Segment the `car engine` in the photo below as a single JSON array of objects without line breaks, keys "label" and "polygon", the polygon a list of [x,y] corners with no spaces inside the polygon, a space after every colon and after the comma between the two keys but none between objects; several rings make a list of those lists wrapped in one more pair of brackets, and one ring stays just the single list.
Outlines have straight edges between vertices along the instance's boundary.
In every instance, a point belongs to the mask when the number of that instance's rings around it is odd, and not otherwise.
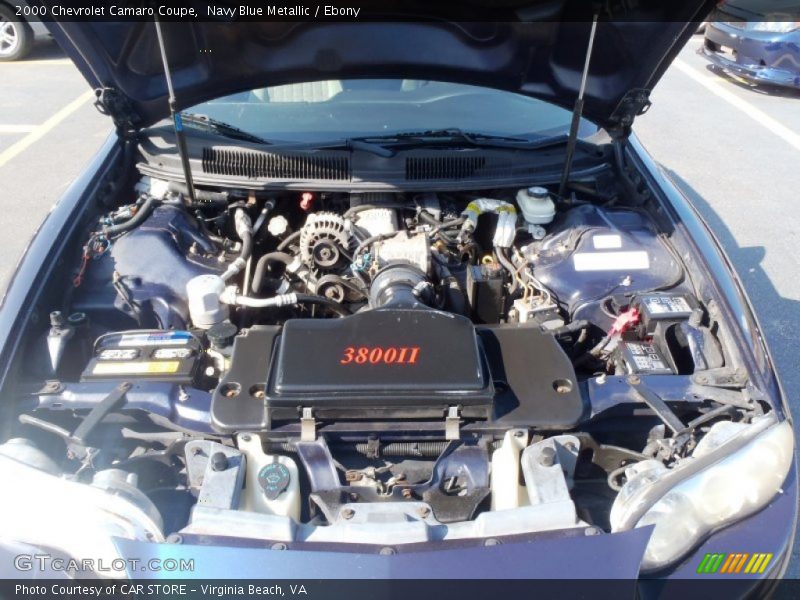
[{"label": "car engine", "polygon": [[690,459],[701,440],[721,424],[746,423],[762,414],[758,402],[742,397],[735,384],[703,386],[728,367],[715,316],[694,293],[679,255],[648,212],[640,207],[580,197],[562,198],[543,186],[469,192],[254,191],[234,189],[198,189],[191,205],[181,185],[143,176],[127,204],[110,209],[89,227],[61,307],[51,306],[50,322],[31,346],[23,370],[31,389],[18,409],[18,432],[0,451],[52,476],[123,496],[137,508],[153,540],[246,537],[279,543],[332,542],[390,545],[436,540],[479,538],[579,527],[612,530],[612,507],[625,486],[640,485],[646,465],[674,466]]}]

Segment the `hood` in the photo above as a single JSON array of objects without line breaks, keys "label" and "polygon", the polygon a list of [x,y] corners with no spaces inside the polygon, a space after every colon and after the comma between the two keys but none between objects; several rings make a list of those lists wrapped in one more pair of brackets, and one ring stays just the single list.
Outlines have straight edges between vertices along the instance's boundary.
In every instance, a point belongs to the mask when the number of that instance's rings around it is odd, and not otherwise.
[{"label": "hood", "polygon": [[[232,93],[271,85],[341,78],[400,78],[447,81],[484,86],[526,94],[572,110],[578,95],[591,24],[590,3],[579,0],[504,0],[502,9],[487,10],[488,0],[471,0],[483,6],[449,3],[447,9],[463,20],[449,20],[434,12],[437,2],[400,2],[390,13],[363,6],[357,21],[287,21],[213,20],[207,16],[212,5],[194,1],[198,19],[162,23],[178,110]],[[601,14],[586,86],[584,116],[608,130],[628,127],[633,116],[647,108],[647,94],[714,4],[712,0],[642,0],[636,3],[609,3],[632,8]],[[119,124],[136,128],[150,125],[169,115],[167,88],[152,17],[135,21],[81,20],[49,22],[48,28],[94,89],[104,90],[100,102]],[[216,9],[234,4],[216,0]]]}]

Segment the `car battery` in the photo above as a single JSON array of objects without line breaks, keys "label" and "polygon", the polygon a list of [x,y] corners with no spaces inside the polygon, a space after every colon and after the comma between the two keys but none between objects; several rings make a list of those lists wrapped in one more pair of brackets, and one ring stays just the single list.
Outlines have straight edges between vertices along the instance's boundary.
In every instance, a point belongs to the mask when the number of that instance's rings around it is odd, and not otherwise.
[{"label": "car battery", "polygon": [[627,340],[622,339],[614,350],[614,364],[621,364],[627,374],[660,375],[670,375],[675,373],[669,361],[653,341]]},{"label": "car battery", "polygon": [[104,335],[95,342],[93,356],[81,377],[81,381],[132,379],[146,379],[188,384],[192,383],[198,370],[203,349],[201,341],[188,331],[124,331]]},{"label": "car battery", "polygon": [[488,264],[472,265],[467,268],[466,287],[468,299],[475,320],[480,323],[493,324],[499,323],[500,318],[504,311],[504,279],[505,275],[503,267],[495,262]]}]

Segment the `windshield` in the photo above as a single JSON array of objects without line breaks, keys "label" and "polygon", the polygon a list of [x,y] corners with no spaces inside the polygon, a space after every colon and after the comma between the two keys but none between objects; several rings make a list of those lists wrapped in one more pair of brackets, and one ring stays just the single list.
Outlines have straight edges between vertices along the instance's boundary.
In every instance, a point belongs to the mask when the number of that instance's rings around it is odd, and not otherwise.
[{"label": "windshield", "polygon": [[[568,131],[571,116],[570,112],[546,102],[518,94],[493,89],[461,84],[405,79],[368,79],[364,80],[331,80],[300,83],[263,88],[227,96],[189,108],[183,113],[206,116],[271,141],[304,142],[317,142],[331,139],[455,128],[465,131],[493,135],[541,137],[563,134]],[[582,136],[591,133],[597,129],[584,121],[581,131]]]}]

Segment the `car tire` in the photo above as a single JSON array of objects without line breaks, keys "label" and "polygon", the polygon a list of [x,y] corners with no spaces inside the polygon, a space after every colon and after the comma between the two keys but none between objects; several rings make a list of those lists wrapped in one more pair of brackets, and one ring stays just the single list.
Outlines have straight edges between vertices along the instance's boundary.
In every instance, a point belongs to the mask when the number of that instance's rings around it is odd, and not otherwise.
[{"label": "car tire", "polygon": [[7,62],[19,60],[25,57],[31,50],[33,43],[34,35],[30,25],[25,22],[18,19],[14,14],[12,9],[4,5],[0,5],[0,62]]}]

